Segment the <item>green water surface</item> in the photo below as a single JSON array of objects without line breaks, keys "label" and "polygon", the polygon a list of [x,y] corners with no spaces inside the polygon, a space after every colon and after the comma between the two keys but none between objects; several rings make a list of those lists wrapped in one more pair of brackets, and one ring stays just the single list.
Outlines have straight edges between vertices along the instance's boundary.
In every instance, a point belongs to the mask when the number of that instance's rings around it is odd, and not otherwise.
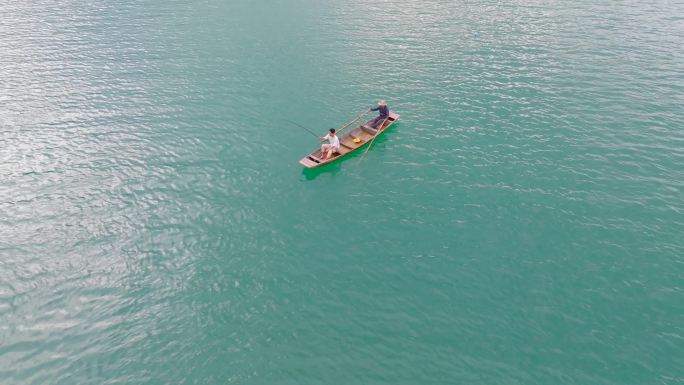
[{"label": "green water surface", "polygon": [[[0,3],[0,384],[532,384],[684,384],[684,28],[684,4],[677,1],[345,1],[283,0],[119,1],[41,1]],[[290,119],[321,134],[354,118],[382,97],[402,120],[374,142],[372,149],[316,170],[304,170],[297,161],[320,144],[308,132],[284,121]]]}]

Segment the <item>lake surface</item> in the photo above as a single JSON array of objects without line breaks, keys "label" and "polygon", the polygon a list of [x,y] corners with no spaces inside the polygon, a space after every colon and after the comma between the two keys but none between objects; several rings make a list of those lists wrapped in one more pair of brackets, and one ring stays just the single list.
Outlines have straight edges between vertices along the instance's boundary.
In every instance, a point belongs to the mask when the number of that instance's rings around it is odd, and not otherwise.
[{"label": "lake surface", "polygon": [[[290,0],[120,1],[0,1],[0,383],[5,384],[582,384],[684,384],[684,41],[684,4],[680,1],[338,1]],[[402,120],[374,142],[372,149],[317,170],[304,170],[297,161],[320,143],[286,118],[317,132],[343,125],[380,100],[385,99]]]}]

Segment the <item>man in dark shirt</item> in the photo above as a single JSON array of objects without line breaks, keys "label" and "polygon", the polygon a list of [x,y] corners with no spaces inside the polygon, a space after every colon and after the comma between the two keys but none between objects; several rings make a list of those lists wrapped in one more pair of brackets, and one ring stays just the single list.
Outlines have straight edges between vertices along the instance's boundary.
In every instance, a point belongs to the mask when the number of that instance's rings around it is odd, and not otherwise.
[{"label": "man in dark shirt", "polygon": [[389,115],[389,109],[386,104],[384,100],[382,100],[378,102],[378,107],[376,108],[369,109],[369,113],[371,111],[379,111],[379,116],[374,119],[371,123],[371,127],[380,129],[379,128],[381,127],[375,127],[377,126],[386,120]]}]

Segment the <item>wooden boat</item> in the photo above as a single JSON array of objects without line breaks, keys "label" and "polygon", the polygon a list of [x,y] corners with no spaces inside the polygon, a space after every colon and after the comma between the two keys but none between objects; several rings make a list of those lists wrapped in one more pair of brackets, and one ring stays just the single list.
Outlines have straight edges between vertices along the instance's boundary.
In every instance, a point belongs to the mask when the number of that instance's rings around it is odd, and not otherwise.
[{"label": "wooden boat", "polygon": [[380,128],[375,129],[370,126],[372,119],[347,132],[339,134],[340,148],[338,152],[333,153],[331,157],[327,159],[323,159],[324,154],[321,153],[320,148],[315,150],[298,162],[307,168],[316,168],[335,161],[351,153],[372,141],[374,137],[381,134],[399,119],[399,115],[390,111],[389,115]]}]

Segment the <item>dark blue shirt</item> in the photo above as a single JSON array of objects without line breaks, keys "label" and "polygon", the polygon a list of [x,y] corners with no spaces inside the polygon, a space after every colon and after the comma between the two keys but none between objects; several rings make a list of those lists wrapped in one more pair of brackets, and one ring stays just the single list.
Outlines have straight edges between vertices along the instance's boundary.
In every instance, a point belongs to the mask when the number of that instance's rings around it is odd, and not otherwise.
[{"label": "dark blue shirt", "polygon": [[379,111],[379,116],[382,117],[387,117],[389,114],[389,110],[387,106],[385,105],[381,105],[376,108],[372,108],[371,111]]}]

